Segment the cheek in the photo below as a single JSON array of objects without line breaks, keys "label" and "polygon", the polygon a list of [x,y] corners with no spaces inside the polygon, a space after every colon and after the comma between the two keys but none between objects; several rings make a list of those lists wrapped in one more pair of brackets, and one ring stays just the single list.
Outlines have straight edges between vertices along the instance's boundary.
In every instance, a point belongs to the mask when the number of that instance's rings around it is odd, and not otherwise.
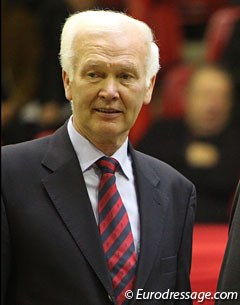
[{"label": "cheek", "polygon": [[140,108],[142,107],[144,99],[146,95],[146,90],[144,90],[140,87],[136,87],[138,86],[131,88],[132,89],[122,95],[123,99],[123,100],[127,101],[128,107],[136,111]]},{"label": "cheek", "polygon": [[129,105],[127,109],[127,115],[129,123],[131,124],[136,121],[137,118],[141,110],[143,104],[142,99],[136,99],[136,96],[132,96],[132,99],[129,100]]},{"label": "cheek", "polygon": [[73,102],[76,108],[74,109],[81,109],[83,110],[89,108],[92,100],[94,98],[94,94],[93,90],[88,90],[88,88],[82,87],[78,86],[80,87],[75,88],[72,90],[72,94]]},{"label": "cheek", "polygon": [[187,105],[188,109],[190,112],[191,113],[195,116],[199,116],[199,114],[205,111],[206,106],[204,102],[205,101],[200,100],[196,98],[195,100],[191,101],[189,105]]}]

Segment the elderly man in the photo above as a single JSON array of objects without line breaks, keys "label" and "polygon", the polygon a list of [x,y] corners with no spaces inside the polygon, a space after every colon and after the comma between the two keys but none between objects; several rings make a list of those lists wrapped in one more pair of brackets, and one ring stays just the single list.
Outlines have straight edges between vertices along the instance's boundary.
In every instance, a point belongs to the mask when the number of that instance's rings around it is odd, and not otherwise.
[{"label": "elderly man", "polygon": [[[192,233],[196,203],[194,185],[172,168],[162,162],[134,150],[128,142],[128,134],[136,119],[142,105],[150,102],[156,74],[159,68],[158,49],[153,40],[153,34],[147,25],[124,14],[107,11],[86,11],[72,15],[67,19],[62,31],[60,57],[66,98],[72,103],[73,115],[54,135],[37,140],[4,147],[3,154],[2,254],[3,258],[2,271],[2,304],[41,305],[66,305],[149,304],[189,304],[192,300],[184,300],[184,295],[173,297],[163,301],[160,296],[165,292],[190,293],[190,277]],[[156,297],[148,292],[158,293]]]}]

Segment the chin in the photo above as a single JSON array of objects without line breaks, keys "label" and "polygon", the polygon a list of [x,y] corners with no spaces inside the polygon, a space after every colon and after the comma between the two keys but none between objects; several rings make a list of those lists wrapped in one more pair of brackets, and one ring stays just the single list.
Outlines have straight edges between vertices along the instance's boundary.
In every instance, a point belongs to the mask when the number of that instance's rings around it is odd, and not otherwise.
[{"label": "chin", "polygon": [[116,139],[125,138],[128,136],[128,132],[124,131],[120,131],[115,129],[103,128],[105,129],[98,130],[98,137],[102,139],[107,142],[115,142],[118,140]]}]

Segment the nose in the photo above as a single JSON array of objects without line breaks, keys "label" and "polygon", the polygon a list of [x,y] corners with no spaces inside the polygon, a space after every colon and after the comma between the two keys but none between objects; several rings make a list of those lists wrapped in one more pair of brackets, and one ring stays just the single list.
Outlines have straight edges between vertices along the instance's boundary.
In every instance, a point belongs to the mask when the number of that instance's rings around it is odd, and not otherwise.
[{"label": "nose", "polygon": [[104,100],[106,101],[110,101],[117,100],[119,97],[118,87],[117,80],[116,81],[113,77],[109,78],[111,77],[107,78],[102,82],[102,86],[101,89],[99,93],[99,97]]}]

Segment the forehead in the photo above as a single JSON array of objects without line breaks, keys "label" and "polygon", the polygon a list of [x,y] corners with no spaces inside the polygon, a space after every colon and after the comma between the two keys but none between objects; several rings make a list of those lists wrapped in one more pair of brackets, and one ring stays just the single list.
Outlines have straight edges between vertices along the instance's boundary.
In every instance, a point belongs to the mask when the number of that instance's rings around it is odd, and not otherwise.
[{"label": "forehead", "polygon": [[146,41],[142,39],[140,34],[138,31],[132,32],[128,30],[124,30],[117,28],[119,29],[107,29],[100,31],[90,31],[82,33],[76,36],[74,42],[74,46],[75,56],[77,61],[85,64],[104,63],[114,65],[145,66],[148,53],[148,47]]},{"label": "forehead", "polygon": [[231,89],[231,82],[228,76],[224,73],[220,71],[214,70],[209,70],[204,70],[195,75],[194,79],[192,81],[192,88],[201,89],[209,88],[214,90],[215,89],[217,90],[221,88],[224,89]]}]

